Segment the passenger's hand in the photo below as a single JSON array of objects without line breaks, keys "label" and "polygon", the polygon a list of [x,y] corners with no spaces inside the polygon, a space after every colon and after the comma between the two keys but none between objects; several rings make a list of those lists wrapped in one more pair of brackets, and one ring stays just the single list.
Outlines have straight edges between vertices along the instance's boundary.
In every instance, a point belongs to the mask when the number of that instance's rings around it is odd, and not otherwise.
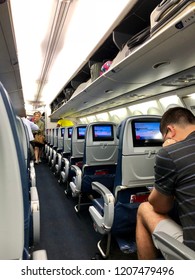
[{"label": "passenger's hand", "polygon": [[164,147],[168,146],[177,142],[176,140],[172,139],[167,139],[163,144],[162,146]]}]

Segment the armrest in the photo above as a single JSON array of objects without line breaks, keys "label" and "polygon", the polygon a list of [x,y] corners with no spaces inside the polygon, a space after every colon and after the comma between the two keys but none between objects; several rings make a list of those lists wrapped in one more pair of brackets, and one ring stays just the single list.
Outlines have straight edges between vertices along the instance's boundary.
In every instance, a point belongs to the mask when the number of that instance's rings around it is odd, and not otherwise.
[{"label": "armrest", "polygon": [[31,187],[30,190],[31,198],[31,202],[39,202],[39,199],[37,189],[36,187]]},{"label": "armrest", "polygon": [[30,175],[31,187],[36,187],[36,174],[34,166],[30,168]]},{"label": "armrest", "polygon": [[61,170],[61,174],[62,182],[65,183],[67,182],[69,174],[70,163],[68,159],[66,158],[62,158],[63,163],[64,161],[64,166],[62,172]]},{"label": "armrest", "polygon": [[80,193],[81,189],[82,174],[82,170],[77,166],[75,165],[71,165],[71,172],[74,172],[75,176],[74,174],[71,183],[70,181],[70,186],[73,196],[77,196]]},{"label": "armrest", "polygon": [[108,204],[112,202],[114,203],[115,201],[115,199],[113,195],[107,187],[106,187],[102,184],[98,182],[92,182],[92,189],[98,192],[103,198],[105,203]]},{"label": "armrest", "polygon": [[62,162],[62,157],[61,153],[57,153],[57,160],[55,166],[55,171],[56,175],[60,175],[59,174],[61,170]]},{"label": "armrest", "polygon": [[30,188],[31,202],[31,207],[33,226],[33,236],[34,244],[39,243],[40,239],[40,214],[39,199],[37,189],[36,187],[32,187]]},{"label": "armrest", "polygon": [[194,251],[182,243],[175,239],[169,235],[163,232],[159,232],[161,231],[157,232],[156,232],[152,235],[155,242],[156,247],[160,250],[165,258],[165,259],[170,260],[195,260],[195,251]]},{"label": "armrest", "polygon": [[114,217],[114,207],[115,199],[113,195],[110,191],[110,190],[105,187],[105,186],[98,182],[92,182],[92,189],[98,192],[102,196],[103,200],[104,213],[103,216],[100,214],[94,206],[90,206],[89,209],[89,211],[95,224],[97,230],[102,234],[104,234],[110,231],[113,223]]},{"label": "armrest", "polygon": [[34,167],[34,160],[30,160],[30,169],[33,169]]},{"label": "armrest", "polygon": [[32,255],[32,260],[47,260],[48,259],[47,256],[46,250],[37,250],[33,252]]}]

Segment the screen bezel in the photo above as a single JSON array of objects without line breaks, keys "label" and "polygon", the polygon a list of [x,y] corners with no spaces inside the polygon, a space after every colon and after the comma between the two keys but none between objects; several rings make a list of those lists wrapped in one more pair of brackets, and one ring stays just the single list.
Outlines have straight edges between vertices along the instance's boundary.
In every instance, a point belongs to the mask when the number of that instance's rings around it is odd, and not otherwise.
[{"label": "screen bezel", "polygon": [[[85,139],[86,130],[86,126],[81,126],[77,127],[77,139]],[[80,129],[85,129],[85,134],[84,135],[80,135],[79,132]]]},{"label": "screen bezel", "polygon": [[[109,141],[113,141],[114,139],[114,132],[113,125],[111,124],[96,124],[92,126],[92,137],[94,142]],[[111,128],[111,136],[103,137],[105,136],[96,136],[95,133],[95,128],[98,127],[107,127]]]},{"label": "screen bezel", "polygon": [[[136,139],[136,124],[139,123],[158,123],[160,129],[160,118],[159,120],[155,119],[143,119],[141,120],[132,120],[131,126],[132,128],[133,146],[136,147],[147,147],[158,146],[162,146],[163,140],[162,142],[162,138],[160,139]],[[161,136],[160,130],[159,128],[159,132]]]},{"label": "screen bezel", "polygon": [[[72,135],[73,127],[69,127],[67,128],[68,132],[68,139],[71,139]],[[71,134],[70,132],[71,130]]]},{"label": "screen bezel", "polygon": [[61,137],[64,137],[65,130],[64,126],[62,129],[61,127]]}]

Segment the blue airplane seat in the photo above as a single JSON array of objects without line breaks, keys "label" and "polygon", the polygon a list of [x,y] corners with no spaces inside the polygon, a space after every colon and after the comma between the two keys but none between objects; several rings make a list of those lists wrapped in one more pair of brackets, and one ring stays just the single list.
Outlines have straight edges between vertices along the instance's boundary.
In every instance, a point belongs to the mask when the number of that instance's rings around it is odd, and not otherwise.
[{"label": "blue airplane seat", "polygon": [[46,159],[48,163],[49,167],[50,166],[52,158],[53,149],[54,145],[54,140],[55,128],[52,128],[50,132],[50,137],[49,135],[50,142],[48,147],[47,148]]},{"label": "blue airplane seat", "polygon": [[48,160],[50,149],[51,143],[51,139],[52,129],[46,129],[46,140],[44,152],[45,152],[45,156],[46,160]]},{"label": "blue airplane seat", "polygon": [[101,254],[104,258],[108,257],[110,251],[111,237],[115,238],[121,250],[126,253],[136,251],[135,236],[136,215],[138,206],[141,202],[146,200],[149,193],[148,188],[152,186],[154,181],[154,163],[156,154],[162,145],[162,137],[159,129],[161,116],[153,116],[143,115],[129,117],[122,121],[118,128],[119,145],[118,148],[118,156],[114,186],[113,191],[112,192],[102,184],[98,182],[92,182],[92,188],[100,194],[101,198],[92,200],[93,204],[89,208],[90,214],[94,223],[94,227],[98,232],[107,237],[105,249],[102,245],[102,239],[98,243],[98,248]]},{"label": "blue airplane seat", "polygon": [[[65,193],[68,194],[69,190],[69,186],[68,184],[74,174],[72,171],[70,167],[73,165],[80,167],[82,167],[83,163],[85,135],[87,124],[78,124],[78,125],[68,128],[67,132],[64,135],[64,151],[66,151],[63,155],[61,170],[59,182],[64,184],[65,186]],[[70,154],[69,151],[69,144],[70,146]]]},{"label": "blue airplane seat", "polygon": [[77,213],[80,209],[81,204],[86,206],[86,203],[81,203],[81,197],[84,201],[88,199],[87,198],[91,199],[95,196],[97,196],[97,192],[92,189],[91,185],[93,181],[97,181],[103,184],[112,189],[114,185],[114,179],[116,170],[116,166],[118,150],[118,140],[116,136],[116,131],[117,125],[112,122],[95,122],[88,125],[87,127],[85,139],[84,148],[83,164],[81,168],[73,164],[71,167],[72,175],[73,173],[72,179],[69,184],[73,197],[78,197],[78,203],[75,207]]},{"label": "blue airplane seat", "polygon": [[[0,149],[1,153],[0,170],[1,183],[0,186],[0,219],[1,223],[0,236],[0,259],[5,260],[18,260],[25,259],[23,260],[33,259],[47,259],[47,254],[45,250],[39,250],[32,252],[31,233],[31,209],[37,222],[37,218],[35,206],[37,203],[37,196],[35,196],[34,187],[31,187],[29,192],[29,179],[27,170],[28,158],[28,141],[26,137],[26,131],[22,121],[16,116],[8,95],[2,84],[0,82],[0,112],[1,116],[0,121],[0,127],[1,131],[0,136]],[[39,237],[34,235],[34,236],[34,242]],[[33,226],[33,234],[37,233],[34,229],[34,223]],[[10,158],[11,160],[12,167],[10,170]]]},{"label": "blue airplane seat", "polygon": [[49,165],[52,171],[55,165],[56,158],[58,145],[58,134],[59,128],[57,127],[52,129],[53,133],[53,144],[51,148],[50,146],[50,152],[48,160],[48,165]]},{"label": "blue airplane seat", "polygon": [[[28,254],[23,254],[23,252],[28,252],[29,248],[29,229],[30,211],[29,192],[28,179],[26,175],[26,164],[24,155],[18,135],[17,129],[16,116],[9,99],[7,92],[0,82],[0,115],[1,113],[0,124],[1,131],[0,136],[1,164],[0,172],[1,182],[0,193],[1,191],[0,200],[1,225],[0,236],[0,259],[19,259],[28,258]],[[10,170],[10,160],[11,159],[12,167]]]},{"label": "blue airplane seat", "polygon": [[54,171],[55,176],[59,178],[59,182],[61,182],[61,170],[62,172],[65,165],[65,159],[67,159],[67,161],[70,157],[71,149],[71,142],[72,130],[72,126],[70,127],[60,127],[60,130],[58,134],[58,141],[59,145],[58,146],[56,159]]}]

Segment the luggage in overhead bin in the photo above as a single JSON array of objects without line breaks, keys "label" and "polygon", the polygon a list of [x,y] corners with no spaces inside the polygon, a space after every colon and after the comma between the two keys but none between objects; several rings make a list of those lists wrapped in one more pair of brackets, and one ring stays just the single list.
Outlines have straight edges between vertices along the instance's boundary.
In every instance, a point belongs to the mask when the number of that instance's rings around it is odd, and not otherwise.
[{"label": "luggage in overhead bin", "polygon": [[101,71],[102,62],[99,62],[95,63],[90,66],[90,70],[91,80],[92,82],[97,79],[100,75]]},{"label": "luggage in overhead bin", "polygon": [[130,51],[134,50],[137,47],[146,41],[150,36],[150,26],[147,27],[136,34],[128,40],[127,45]]},{"label": "luggage in overhead bin", "polygon": [[74,91],[74,89],[72,88],[67,88],[63,91],[64,93],[65,99],[68,101],[72,95]]},{"label": "luggage in overhead bin", "polygon": [[109,60],[105,62],[101,67],[100,75],[101,75],[107,71],[108,71],[108,70],[110,67],[112,63],[113,62]]},{"label": "luggage in overhead bin", "polygon": [[163,0],[152,12],[150,16],[151,35],[158,31],[161,28],[173,18],[183,10],[183,9],[194,1],[188,0]]}]

